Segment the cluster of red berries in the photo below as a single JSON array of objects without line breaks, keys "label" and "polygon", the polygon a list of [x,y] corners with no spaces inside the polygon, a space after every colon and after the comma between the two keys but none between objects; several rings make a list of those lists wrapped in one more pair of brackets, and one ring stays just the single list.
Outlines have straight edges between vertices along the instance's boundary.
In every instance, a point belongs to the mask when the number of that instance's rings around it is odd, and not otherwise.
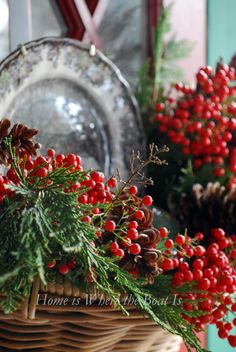
[{"label": "cluster of red berries", "polygon": [[[17,174],[14,167],[10,166],[5,176],[0,176],[0,202],[3,202],[4,197],[13,198],[15,193],[8,187],[11,183],[16,185],[20,182],[20,178],[23,177],[25,182],[42,188],[53,185],[55,172],[60,169],[64,169],[69,173],[76,172],[79,180],[68,185],[64,190],[65,193],[74,193],[78,201],[78,209],[82,214],[81,221],[88,223],[93,227],[96,238],[101,238],[106,231],[114,235],[109,243],[108,248],[110,254],[120,260],[123,258],[126,252],[133,256],[138,255],[141,251],[141,246],[136,242],[139,236],[138,227],[140,222],[145,217],[142,207],[150,206],[152,203],[152,198],[146,194],[136,205],[135,201],[133,205],[134,220],[126,222],[122,226],[117,225],[115,221],[110,219],[103,215],[104,210],[110,205],[115,197],[115,192],[119,183],[116,178],[112,177],[106,181],[103,173],[98,171],[84,171],[81,165],[81,159],[78,155],[72,154],[65,155],[61,154],[56,155],[54,149],[49,149],[46,157],[41,155],[34,159],[28,155],[22,155],[19,164],[19,171],[21,175]],[[60,274],[65,275],[77,267],[76,260],[72,258],[68,262],[52,260],[47,264],[48,269],[55,268]],[[137,199],[136,195],[138,191],[137,187],[128,185],[126,191],[129,195],[128,200],[132,198]],[[87,281],[91,281],[91,277],[87,276]],[[90,244],[95,246],[95,241]],[[97,222],[98,215],[100,218]]]},{"label": "cluster of red berries", "polygon": [[[188,293],[181,297],[185,300],[183,306],[186,312],[198,310],[204,313],[196,318],[189,318],[186,313],[184,318],[196,326],[196,329],[203,329],[205,324],[217,324],[219,338],[227,338],[231,346],[236,347],[236,335],[230,335],[230,332],[236,324],[236,318],[231,322],[227,320],[229,311],[236,312],[236,303],[233,302],[232,296],[236,291],[236,270],[234,266],[236,258],[236,241],[231,237],[227,237],[222,229],[218,228],[211,231],[215,241],[209,245],[206,249],[197,243],[204,238],[203,233],[197,233],[194,239],[178,234],[174,241],[170,239],[164,239],[165,251],[165,258],[162,263],[162,268],[164,272],[172,270],[173,274],[172,286],[179,286],[185,283],[193,283],[193,288],[201,291]],[[161,237],[166,238],[168,232],[164,227],[161,231]]]},{"label": "cluster of red berries", "polygon": [[[76,182],[68,186],[64,191],[67,193],[71,192],[75,192],[79,193],[78,200],[81,204],[96,204],[98,203],[103,204],[111,201],[112,195],[109,189],[111,186],[116,187],[117,182],[115,178],[111,178],[106,185],[104,182],[105,178],[102,172],[96,171],[90,173],[84,172],[81,164],[81,160],[80,156],[71,153],[66,156],[62,154],[55,155],[55,151],[49,148],[47,157],[41,155],[34,159],[29,155],[26,154],[22,155],[22,159],[19,164],[21,172],[26,182],[34,184],[35,182],[39,186],[43,187],[53,184],[54,171],[61,168],[67,169],[68,173],[77,171],[82,173],[80,177],[84,179],[80,182]],[[10,167],[5,176],[0,176],[0,201],[2,201],[5,196],[12,197],[13,193],[8,186],[8,185],[12,183],[17,185],[20,181],[19,177],[16,173],[14,168]],[[93,210],[96,214],[97,209]]]},{"label": "cluster of red berries", "polygon": [[155,119],[158,123],[158,128],[159,132],[165,135],[171,143],[180,145],[183,155],[187,158],[191,158],[194,166],[196,170],[206,165],[211,168],[212,176],[218,178],[227,175],[230,182],[228,186],[231,187],[236,184],[236,148],[231,149],[234,131],[236,130],[236,102],[233,98],[236,92],[236,86],[232,85],[236,76],[234,68],[219,63],[215,72],[209,67],[200,68],[196,76],[196,85],[195,90],[181,84],[177,84],[175,88],[180,94],[176,100],[172,99],[168,99],[165,103],[160,103],[156,104],[156,112]]}]

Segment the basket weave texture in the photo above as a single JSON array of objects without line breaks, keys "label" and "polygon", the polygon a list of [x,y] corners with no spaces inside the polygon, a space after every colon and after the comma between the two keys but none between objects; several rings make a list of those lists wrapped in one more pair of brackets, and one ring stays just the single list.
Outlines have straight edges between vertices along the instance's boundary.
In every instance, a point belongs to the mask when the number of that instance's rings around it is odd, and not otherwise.
[{"label": "basket weave texture", "polygon": [[110,306],[104,305],[87,305],[79,304],[78,306],[68,305],[63,306],[42,304],[37,306],[38,292],[48,293],[48,297],[56,298],[69,297],[79,297],[83,298],[83,294],[75,287],[66,281],[64,284],[50,284],[46,287],[41,286],[39,280],[36,280],[33,286],[31,297],[22,304],[22,310],[10,315],[6,315],[0,311],[0,351],[71,352],[174,352],[178,352],[181,341],[181,338],[170,334],[159,327],[149,319],[144,317],[134,306],[129,306],[125,307],[130,311],[130,316],[126,316],[121,312]]}]

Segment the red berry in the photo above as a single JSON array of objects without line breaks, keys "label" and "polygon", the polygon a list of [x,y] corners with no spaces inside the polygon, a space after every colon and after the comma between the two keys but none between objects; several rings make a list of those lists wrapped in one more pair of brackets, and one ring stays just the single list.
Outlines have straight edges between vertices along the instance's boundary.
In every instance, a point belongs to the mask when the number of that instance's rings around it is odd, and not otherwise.
[{"label": "red berry", "polygon": [[188,270],[184,272],[184,281],[187,282],[191,282],[193,279],[193,273],[189,270]]},{"label": "red berry", "polygon": [[58,271],[60,274],[65,275],[70,271],[70,270],[67,264],[63,264],[59,266]]},{"label": "red berry", "polygon": [[91,222],[92,224],[92,220],[90,216],[85,216],[82,218],[81,219],[82,222],[86,222],[90,224]]},{"label": "red berry", "polygon": [[236,336],[234,335],[230,335],[229,337],[228,335],[228,340],[229,344],[233,347],[236,347]]},{"label": "red berry", "polygon": [[174,244],[173,240],[169,239],[168,238],[165,242],[165,248],[169,248],[167,249],[173,248]]},{"label": "red berry", "polygon": [[77,261],[74,259],[70,259],[72,260],[69,260],[67,264],[70,269],[74,269],[77,265]]},{"label": "red berry", "polygon": [[140,254],[141,250],[141,246],[139,244],[135,243],[133,244],[129,247],[129,250],[130,254],[136,255]]},{"label": "red berry", "polygon": [[122,247],[126,248],[130,246],[132,243],[131,239],[127,237],[125,237],[121,242]]},{"label": "red berry", "polygon": [[226,330],[231,331],[233,327],[231,323],[230,324],[229,322],[225,324],[224,327]]},{"label": "red berry", "polygon": [[218,331],[218,336],[222,339],[227,338],[229,333],[227,329],[223,328]]},{"label": "red berry", "polygon": [[136,229],[138,228],[138,224],[136,220],[135,222],[134,220],[130,222],[128,226],[129,229],[133,228]]},{"label": "red berry", "polygon": [[179,265],[179,260],[176,258],[172,259],[173,262],[173,265],[176,269]]},{"label": "red berry", "polygon": [[225,169],[223,168],[217,168],[214,170],[214,174],[216,177],[220,177],[224,175],[225,173]]},{"label": "red berry", "polygon": [[115,177],[111,177],[107,182],[107,185],[111,188],[115,188],[117,185],[117,179]]},{"label": "red berry", "polygon": [[153,201],[152,197],[148,195],[146,195],[146,197],[145,195],[142,201],[142,202],[144,206],[148,206],[152,205]]},{"label": "red berry", "polygon": [[55,150],[53,149],[48,149],[47,153],[49,157],[53,158],[55,155]]},{"label": "red berry", "polygon": [[91,174],[91,179],[97,183],[99,182],[103,182],[104,178],[104,174],[98,171],[96,171]]},{"label": "red berry", "polygon": [[236,303],[232,304],[231,308],[232,312],[236,312]]},{"label": "red berry", "polygon": [[54,260],[52,261],[47,263],[47,268],[49,269],[53,269],[51,268],[55,267],[56,263],[56,260]]},{"label": "red berry", "polygon": [[137,220],[142,220],[144,217],[145,216],[143,211],[142,210],[138,210],[135,212],[135,216]]},{"label": "red berry", "polygon": [[127,233],[127,237],[131,239],[132,240],[137,240],[138,236],[139,236],[139,234],[137,230],[133,228],[129,229]]},{"label": "red berry", "polygon": [[175,239],[175,241],[178,245],[182,246],[185,242],[185,237],[183,235],[179,234],[178,234]]},{"label": "red berry", "polygon": [[101,237],[103,233],[101,232],[103,231],[97,231],[96,233],[96,237],[99,238]]},{"label": "red berry", "polygon": [[83,193],[80,197],[79,195],[78,201],[82,204],[87,204],[88,200],[88,196],[84,194]]},{"label": "red berry", "polygon": [[76,160],[76,155],[71,153],[72,154],[69,154],[67,155],[65,160],[67,165],[70,166],[74,164],[75,164]]},{"label": "red berry", "polygon": [[225,235],[225,233],[223,229],[217,228],[218,229],[214,229],[212,230],[212,234],[215,238],[219,239],[223,239]]},{"label": "red berry", "polygon": [[129,193],[133,195],[136,195],[138,191],[137,187],[135,186],[131,186],[129,189]]},{"label": "red berry", "polygon": [[107,220],[105,224],[105,229],[109,232],[114,232],[116,228],[116,223],[112,220]]},{"label": "red berry", "polygon": [[40,167],[42,168],[37,169],[36,174],[37,172],[37,176],[43,178],[47,177],[48,173],[48,170],[44,167]]},{"label": "red berry", "polygon": [[161,112],[162,111],[164,110],[165,105],[162,103],[156,103],[156,107],[155,105],[157,111]]},{"label": "red berry", "polygon": [[203,279],[200,279],[197,285],[197,288],[200,290],[206,291],[207,290],[210,288],[210,283],[209,279],[205,278],[201,278]]},{"label": "red berry", "polygon": [[46,158],[42,156],[39,156],[36,160],[36,162],[38,165],[46,163]]},{"label": "red berry", "polygon": [[185,252],[186,252],[186,254],[188,257],[192,257],[194,254],[194,250],[191,248],[187,248]]},{"label": "red berry", "polygon": [[165,238],[168,234],[169,232],[166,227],[163,227],[159,228],[160,237],[163,238]]},{"label": "red berry", "polygon": [[62,154],[58,154],[56,157],[56,161],[58,164],[62,163],[63,159],[64,161],[65,156]]},{"label": "red berry", "polygon": [[194,250],[194,255],[197,256],[202,256],[204,255],[206,251],[204,247],[199,245],[200,246],[196,246]]},{"label": "red berry", "polygon": [[114,254],[114,255],[119,257],[122,258],[123,258],[125,253],[124,254],[124,249],[123,251],[120,247]]},{"label": "red berry", "polygon": [[198,269],[194,269],[193,272],[193,279],[197,281],[198,281],[203,277],[203,273],[202,270]]},{"label": "red berry", "polygon": [[200,232],[198,232],[198,234],[197,232],[195,236],[198,241],[202,241],[204,237],[204,234]]},{"label": "red berry", "polygon": [[169,270],[173,269],[173,261],[171,259],[167,258],[165,259],[164,260],[162,264],[162,267],[163,271]]},{"label": "red berry", "polygon": [[194,270],[195,269],[202,269],[204,267],[204,263],[202,259],[195,259],[193,263]]},{"label": "red berry", "polygon": [[117,252],[119,249],[119,245],[115,242],[111,242],[109,246],[109,250],[113,253]]},{"label": "red berry", "polygon": [[34,167],[34,161],[28,160],[27,161],[25,165],[25,169],[28,171],[31,171]]},{"label": "red berry", "polygon": [[179,266],[179,270],[182,272],[185,272],[189,270],[189,264],[186,262],[180,262]]}]

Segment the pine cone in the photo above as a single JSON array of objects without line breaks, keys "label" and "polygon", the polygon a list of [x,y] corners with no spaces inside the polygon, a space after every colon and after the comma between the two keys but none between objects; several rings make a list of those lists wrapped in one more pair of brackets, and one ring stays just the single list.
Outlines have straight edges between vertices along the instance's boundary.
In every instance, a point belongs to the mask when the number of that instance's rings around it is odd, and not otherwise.
[{"label": "pine cone", "polygon": [[[121,225],[136,219],[135,214],[134,207],[139,207],[144,213],[144,218],[138,222],[139,224],[138,228],[139,236],[136,241],[141,247],[141,253],[135,256],[129,253],[128,248],[124,249],[125,255],[118,263],[120,267],[128,271],[136,271],[140,277],[146,277],[151,284],[156,276],[162,271],[159,267],[160,261],[160,251],[155,248],[160,238],[159,231],[153,227],[152,223],[153,221],[153,211],[145,207],[141,207],[142,201],[140,198],[134,196],[130,197],[130,194],[124,192],[119,199],[124,200],[123,204],[116,207],[110,212],[108,218],[113,220]],[[104,244],[115,239],[115,235],[109,232],[105,232],[102,237],[97,240],[97,244]],[[123,218],[124,211],[128,215],[124,220]],[[121,236],[126,237],[122,232]],[[111,254],[108,251],[107,255]]]},{"label": "pine cone", "polygon": [[14,124],[10,131],[11,123],[9,119],[2,119],[0,122],[0,164],[8,165],[9,161],[9,156],[4,143],[4,137],[12,137],[12,146],[15,147],[16,153],[19,154],[22,152],[26,152],[30,155],[37,155],[37,150],[41,146],[37,143],[33,143],[32,138],[39,132],[35,129],[32,129],[22,124]]},{"label": "pine cone", "polygon": [[230,235],[236,234],[236,189],[228,190],[217,182],[215,183],[208,183],[206,188],[199,184],[194,185],[190,194],[183,194],[180,199],[177,207],[175,207],[175,214],[184,225],[188,229],[190,233],[195,233],[199,231],[203,232],[206,236],[210,237],[211,229],[218,227],[222,228]]}]

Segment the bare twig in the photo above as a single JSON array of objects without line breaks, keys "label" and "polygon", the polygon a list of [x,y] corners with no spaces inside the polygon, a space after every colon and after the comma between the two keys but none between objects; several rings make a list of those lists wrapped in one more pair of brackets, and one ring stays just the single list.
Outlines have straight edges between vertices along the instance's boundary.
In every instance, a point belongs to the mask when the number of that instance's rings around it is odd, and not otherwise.
[{"label": "bare twig", "polygon": [[167,165],[166,160],[162,160],[159,158],[159,154],[164,152],[168,152],[169,148],[165,145],[160,149],[153,143],[149,145],[149,154],[147,159],[142,159],[140,151],[137,152],[133,151],[132,156],[130,162],[131,173],[129,177],[126,181],[122,180],[120,176],[119,170],[117,170],[117,177],[122,186],[119,190],[116,196],[111,203],[107,210],[107,212],[112,208],[119,198],[123,191],[127,188],[133,183],[145,186],[149,185],[153,185],[153,181],[152,178],[146,177],[145,172],[145,168],[150,164],[163,165]]}]

